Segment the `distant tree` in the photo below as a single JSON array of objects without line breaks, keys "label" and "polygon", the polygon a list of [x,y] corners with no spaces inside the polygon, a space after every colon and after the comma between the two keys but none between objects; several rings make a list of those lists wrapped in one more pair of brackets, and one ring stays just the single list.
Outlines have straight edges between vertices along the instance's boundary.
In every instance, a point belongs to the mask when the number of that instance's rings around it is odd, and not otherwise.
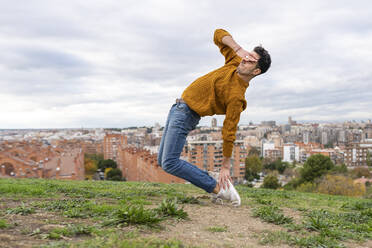
[{"label": "distant tree", "polygon": [[358,178],[364,177],[367,178],[371,178],[372,176],[372,175],[368,168],[362,167],[358,167],[356,168],[355,168],[349,172],[350,176],[355,179]]},{"label": "distant tree", "polygon": [[245,178],[249,181],[253,181],[254,177],[258,179],[259,177],[258,173],[262,171],[262,162],[258,156],[256,155],[252,155],[254,156],[248,156],[245,161]]},{"label": "distant tree", "polygon": [[341,164],[341,165],[334,166],[330,171],[331,174],[346,174],[348,171],[347,166],[345,164]]},{"label": "distant tree", "polygon": [[84,154],[84,158],[85,170],[86,175],[90,178],[96,172],[99,167],[100,169],[100,163],[104,160],[103,155],[104,154]]},{"label": "distant tree", "polygon": [[372,162],[371,153],[368,149],[367,153],[367,157],[366,160],[367,166],[371,167],[372,166]]},{"label": "distant tree", "polygon": [[324,148],[333,148],[333,143],[332,142],[328,142],[328,143],[324,145]]},{"label": "distant tree", "polygon": [[275,170],[274,162],[276,162],[273,159],[269,158],[265,157],[267,158],[265,158],[262,160],[263,168],[266,170]]},{"label": "distant tree", "polygon": [[255,147],[251,147],[251,148],[248,153],[248,156],[252,156],[257,155],[255,156],[260,156],[260,151]]},{"label": "distant tree", "polygon": [[294,159],[291,166],[293,167],[291,168],[295,168],[297,164],[297,161],[295,160]]},{"label": "distant tree", "polygon": [[306,182],[314,181],[314,179],[318,178],[325,174],[334,167],[334,165],[330,158],[321,154],[316,154],[309,157],[304,164],[303,168],[300,172],[300,174],[302,181],[308,181]]},{"label": "distant tree", "polygon": [[107,173],[106,179],[109,180],[117,181],[121,181],[122,179],[122,173],[120,169],[115,168],[110,170]]},{"label": "distant tree", "polygon": [[87,158],[84,159],[85,174],[88,175],[92,175],[96,172],[98,167],[97,166],[97,162],[94,160]]},{"label": "distant tree", "polygon": [[85,154],[85,157],[93,160],[98,161],[104,160],[104,158],[103,154]]},{"label": "distant tree", "polygon": [[264,180],[262,186],[264,188],[276,189],[280,187],[281,187],[281,186],[277,177],[275,174],[270,174],[268,175],[264,178]]},{"label": "distant tree", "polygon": [[272,170],[272,171],[276,170],[281,174],[283,174],[284,170],[289,167],[289,164],[287,162],[283,162],[279,157],[277,160],[273,161],[268,161],[264,159],[264,169],[268,170]]},{"label": "distant tree", "polygon": [[104,170],[107,168],[117,168],[117,164],[114,160],[110,159],[106,159],[108,160],[101,160],[98,164],[99,169]]}]

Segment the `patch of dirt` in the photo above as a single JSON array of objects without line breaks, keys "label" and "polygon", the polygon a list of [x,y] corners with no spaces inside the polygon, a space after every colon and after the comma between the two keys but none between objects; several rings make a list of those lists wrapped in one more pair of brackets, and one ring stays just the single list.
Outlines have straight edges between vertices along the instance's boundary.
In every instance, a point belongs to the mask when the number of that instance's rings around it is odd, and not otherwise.
[{"label": "patch of dirt", "polygon": [[[47,245],[51,240],[46,239],[42,239],[37,233],[44,234],[55,228],[59,228],[64,227],[68,224],[88,224],[84,222],[91,224],[91,220],[87,219],[73,219],[64,217],[54,212],[44,212],[37,209],[36,213],[23,216],[14,214],[2,216],[2,219],[6,219],[8,224],[12,226],[9,228],[1,229],[0,242],[0,248],[11,248],[20,247],[24,248],[33,247],[37,247],[43,245]],[[77,236],[76,240],[80,240],[81,238]],[[39,229],[41,231],[36,231]],[[34,235],[33,232],[36,232]]]},{"label": "patch of dirt", "polygon": [[371,248],[372,246],[372,240],[369,240],[363,243],[356,243],[344,242],[344,245],[349,248]]},{"label": "patch of dirt", "polygon": [[[182,221],[169,220],[166,224],[166,229],[152,236],[164,239],[175,239],[180,240],[184,244],[210,248],[219,247],[271,247],[258,244],[258,236],[264,231],[269,229],[273,231],[278,230],[285,230],[279,226],[263,222],[257,218],[251,217],[251,210],[245,206],[237,208],[226,205],[217,205],[210,203],[206,203],[205,206],[195,205],[189,204],[184,206],[184,209],[189,215],[190,220]],[[225,228],[227,231],[219,232],[213,232],[207,229],[213,227],[218,227]],[[289,245],[283,245],[275,247],[287,248]]]},{"label": "patch of dirt", "polygon": [[291,217],[293,218],[293,222],[296,224],[302,224],[303,216],[302,217],[301,212],[293,210],[294,209],[286,208],[282,208],[283,210],[283,214],[286,216]]}]

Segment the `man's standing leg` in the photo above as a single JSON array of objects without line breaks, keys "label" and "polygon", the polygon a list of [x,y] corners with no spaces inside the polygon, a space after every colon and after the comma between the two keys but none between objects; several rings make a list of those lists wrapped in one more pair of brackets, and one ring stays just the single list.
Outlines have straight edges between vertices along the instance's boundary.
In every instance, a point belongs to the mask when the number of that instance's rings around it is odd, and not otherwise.
[{"label": "man's standing leg", "polygon": [[216,186],[217,182],[204,171],[186,161],[179,159],[184,146],[188,133],[195,128],[201,118],[184,103],[178,103],[173,105],[170,111],[159,150],[159,158],[158,156],[159,163],[166,172],[186,180],[210,193]]}]

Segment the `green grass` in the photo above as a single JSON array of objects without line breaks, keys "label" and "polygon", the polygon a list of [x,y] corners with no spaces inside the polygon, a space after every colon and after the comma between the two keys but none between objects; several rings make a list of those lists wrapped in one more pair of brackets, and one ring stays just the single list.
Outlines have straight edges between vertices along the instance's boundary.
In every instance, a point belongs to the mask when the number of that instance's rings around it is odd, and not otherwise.
[{"label": "green grass", "polygon": [[[259,189],[253,189],[252,192],[247,192],[246,194],[251,203],[256,206],[253,210],[253,216],[257,217],[266,222],[281,225],[287,229],[287,231],[271,232],[264,233],[261,237],[260,244],[267,244],[276,245],[284,243],[291,246],[302,247],[344,247],[343,241],[351,241],[362,242],[372,238],[372,201],[367,199],[309,193],[274,191]],[[283,206],[288,207],[302,215],[302,224],[293,223],[293,219],[284,216],[278,206]]]},{"label": "green grass", "polygon": [[[191,209],[214,207],[202,198],[208,195],[192,185],[132,182],[86,181],[68,181],[29,179],[0,179],[0,198],[1,208],[0,230],[7,232],[14,231],[26,236],[48,243],[45,247],[188,247],[180,241],[144,237],[142,231],[156,236],[160,230],[168,230],[166,225],[186,221],[190,218],[184,207],[188,204],[196,204]],[[286,244],[291,247],[344,247],[343,242],[349,242],[357,245],[361,242],[372,240],[372,199],[309,193],[251,188],[237,185],[242,201],[242,207],[233,211],[241,211],[271,225],[280,225],[281,231],[268,230],[258,234],[257,243],[274,247],[281,244]],[[216,233],[222,232],[232,236],[229,226],[223,224],[202,228],[206,231]],[[39,214],[49,216],[38,226],[27,225],[27,219],[37,219]],[[62,227],[45,230],[41,227],[45,224],[57,224]],[[295,219],[283,213],[284,209],[294,215]],[[230,209],[219,205],[229,213]],[[134,235],[132,230],[141,230]],[[204,195],[196,198],[195,195]]]},{"label": "green grass", "polygon": [[257,208],[253,210],[253,216],[255,217],[259,217],[266,222],[271,223],[273,223],[279,225],[293,222],[293,219],[290,217],[284,216],[284,214],[282,214],[282,210],[280,209],[276,206],[263,206]]},{"label": "green grass", "polygon": [[35,213],[35,209],[31,207],[28,207],[22,202],[20,206],[13,208],[9,208],[6,210],[6,214],[12,214],[27,215]]}]

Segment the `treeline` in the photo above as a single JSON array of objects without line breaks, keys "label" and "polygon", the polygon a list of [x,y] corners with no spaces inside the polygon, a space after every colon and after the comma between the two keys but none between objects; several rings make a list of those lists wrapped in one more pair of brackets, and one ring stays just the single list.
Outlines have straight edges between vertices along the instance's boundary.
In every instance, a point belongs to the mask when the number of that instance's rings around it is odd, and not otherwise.
[{"label": "treeline", "polygon": [[[322,193],[336,195],[359,196],[363,196],[367,198],[372,198],[372,188],[370,182],[362,183],[355,183],[354,180],[363,177],[368,179],[372,178],[371,168],[359,167],[349,170],[345,164],[335,165],[328,156],[317,154],[310,156],[303,165],[296,164],[296,162],[292,163],[284,162],[280,159],[274,161],[266,158],[259,157],[259,152],[253,149],[245,160],[245,178],[248,182],[248,186],[253,186],[252,182],[257,181],[263,174],[265,176],[261,187],[274,189],[295,190],[305,192]],[[279,178],[286,178],[288,183],[281,185]]]}]

